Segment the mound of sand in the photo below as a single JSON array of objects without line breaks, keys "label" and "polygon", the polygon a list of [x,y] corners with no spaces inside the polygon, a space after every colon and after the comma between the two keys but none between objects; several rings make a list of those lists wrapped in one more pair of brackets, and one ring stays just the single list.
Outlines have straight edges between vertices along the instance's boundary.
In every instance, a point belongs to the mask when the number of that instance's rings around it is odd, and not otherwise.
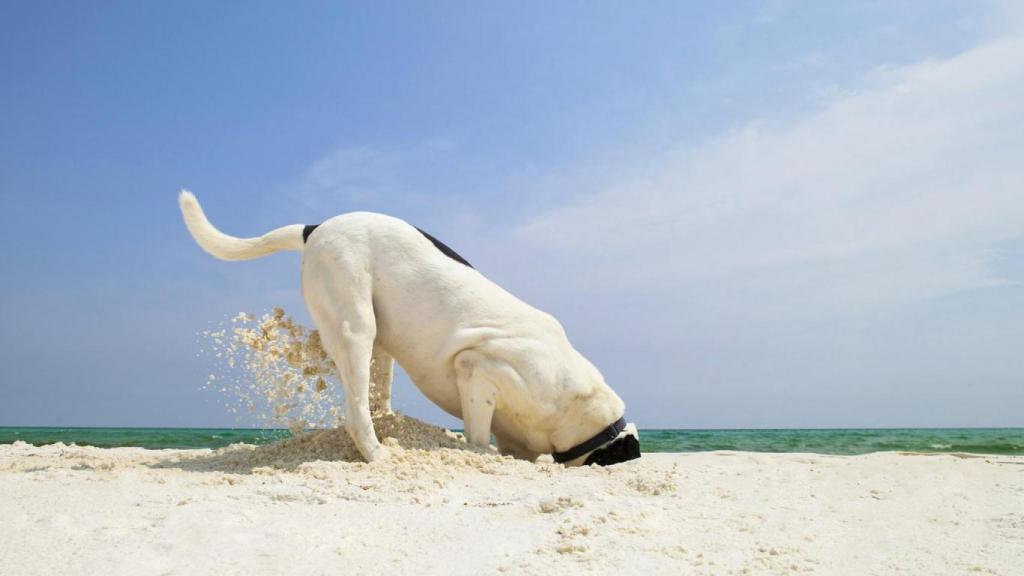
[{"label": "mound of sand", "polygon": [[[265,445],[236,444],[205,454],[187,456],[168,465],[195,470],[216,470],[226,472],[249,472],[256,468],[266,467],[284,470],[293,470],[306,463],[318,461],[333,462],[364,463],[363,458],[345,428],[328,429],[298,432],[295,436]],[[424,462],[444,462],[461,464],[476,468],[494,465],[508,459],[491,452],[481,451],[470,446],[461,435],[448,430],[399,413],[376,414],[373,419],[377,435],[390,450],[394,462],[417,460]]]}]

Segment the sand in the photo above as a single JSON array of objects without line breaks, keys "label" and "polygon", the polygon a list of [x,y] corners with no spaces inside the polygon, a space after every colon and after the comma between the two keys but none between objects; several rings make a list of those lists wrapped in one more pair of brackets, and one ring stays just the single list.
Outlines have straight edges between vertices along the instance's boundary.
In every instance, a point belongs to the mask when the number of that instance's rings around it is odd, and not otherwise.
[{"label": "sand", "polygon": [[[880,453],[853,457],[722,452],[687,454],[647,454],[640,460],[606,468],[567,469],[552,463],[533,464],[461,449],[457,439],[428,428],[391,441],[392,460],[373,464],[345,460],[345,438],[331,432],[301,438],[284,447],[234,446],[220,451],[115,449],[54,445],[35,447],[22,443],[0,446],[0,574],[567,574],[1024,574],[1024,457]],[[427,439],[428,450],[411,447],[416,438]]]},{"label": "sand", "polygon": [[[209,355],[214,372],[208,375],[204,388],[221,396],[226,410],[237,417],[240,424],[271,428],[284,427],[297,431],[308,428],[329,428],[343,424],[344,398],[334,365],[323,348],[318,331],[300,325],[278,307],[260,315],[240,311],[227,323],[223,322],[214,330],[200,332],[200,353]],[[371,401],[379,405],[379,391],[375,384],[371,389]]]},{"label": "sand", "polygon": [[70,574],[136,575],[207,574],[722,574],[1024,574],[1024,457],[881,453],[854,457],[723,452],[691,454],[645,454],[642,459],[609,467],[567,468],[550,462],[528,463],[469,448],[459,435],[399,414],[385,413],[376,384],[372,390],[375,429],[392,454],[389,460],[366,465],[343,429],[309,430],[342,424],[343,402],[338,381],[314,331],[298,325],[280,309],[262,315],[240,314],[219,329],[202,333],[204,344],[223,367],[209,377],[206,387],[223,397],[230,412],[265,426],[288,426],[299,436],[267,446],[236,445],[220,450],[103,449],[62,445],[0,445],[0,576]]}]

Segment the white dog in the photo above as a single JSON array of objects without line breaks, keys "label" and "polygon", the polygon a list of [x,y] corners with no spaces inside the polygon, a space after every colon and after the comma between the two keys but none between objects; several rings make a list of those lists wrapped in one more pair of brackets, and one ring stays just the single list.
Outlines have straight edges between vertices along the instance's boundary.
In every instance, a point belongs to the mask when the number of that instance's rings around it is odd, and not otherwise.
[{"label": "white dog", "polygon": [[609,464],[640,457],[635,426],[624,424],[624,404],[593,365],[571,346],[561,325],[553,317],[526,304],[487,279],[447,246],[402,220],[379,214],[360,212],[339,215],[317,226],[289,225],[255,238],[236,238],[221,233],[208,221],[194,195],[182,190],[178,200],[187,227],[198,244],[211,255],[224,260],[252,259],[283,250],[303,251],[301,274],[302,294],[325,349],[338,368],[347,399],[346,428],[366,461],[381,459],[388,454],[375,435],[370,414],[371,361],[385,368],[383,381],[374,383],[389,411],[392,358],[399,363],[419,389],[443,410],[463,420],[468,442],[486,448],[492,431],[502,453],[531,460],[550,452],[557,461],[572,465],[587,463]]}]

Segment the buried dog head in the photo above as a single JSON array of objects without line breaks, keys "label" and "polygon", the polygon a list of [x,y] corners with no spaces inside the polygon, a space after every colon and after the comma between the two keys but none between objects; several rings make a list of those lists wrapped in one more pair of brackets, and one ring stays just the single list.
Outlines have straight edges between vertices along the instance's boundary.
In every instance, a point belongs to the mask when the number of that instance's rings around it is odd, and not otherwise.
[{"label": "buried dog head", "polygon": [[626,424],[624,416],[594,436],[564,452],[557,452],[552,454],[553,459],[557,462],[569,465],[574,464],[607,466],[639,458],[641,456],[637,429],[633,423]]},{"label": "buried dog head", "polygon": [[606,466],[639,458],[641,457],[639,442],[637,436],[625,433],[608,445],[591,452],[583,464],[586,465],[596,464],[600,466]]}]

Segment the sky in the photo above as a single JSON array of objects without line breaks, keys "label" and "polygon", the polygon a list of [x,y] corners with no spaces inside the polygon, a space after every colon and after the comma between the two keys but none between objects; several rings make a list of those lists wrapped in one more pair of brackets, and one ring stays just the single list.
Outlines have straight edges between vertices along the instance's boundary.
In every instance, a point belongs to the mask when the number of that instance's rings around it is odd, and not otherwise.
[{"label": "sky", "polygon": [[[191,241],[175,204],[179,188],[195,191],[214,224],[231,235],[256,236],[280,225],[317,223],[338,213],[367,209],[398,216],[444,240],[500,286],[560,319],[572,341],[627,403],[627,418],[647,428],[1024,426],[1024,9],[1011,2],[641,2],[483,3],[61,2],[16,0],[0,3],[0,408],[0,426],[231,426],[239,423],[203,384],[219,361],[203,354],[200,334],[242,311],[261,312],[279,305],[309,324],[299,292],[299,255],[289,252],[239,264],[213,260]],[[394,385],[395,408],[439,424],[456,425],[400,374]]]}]

